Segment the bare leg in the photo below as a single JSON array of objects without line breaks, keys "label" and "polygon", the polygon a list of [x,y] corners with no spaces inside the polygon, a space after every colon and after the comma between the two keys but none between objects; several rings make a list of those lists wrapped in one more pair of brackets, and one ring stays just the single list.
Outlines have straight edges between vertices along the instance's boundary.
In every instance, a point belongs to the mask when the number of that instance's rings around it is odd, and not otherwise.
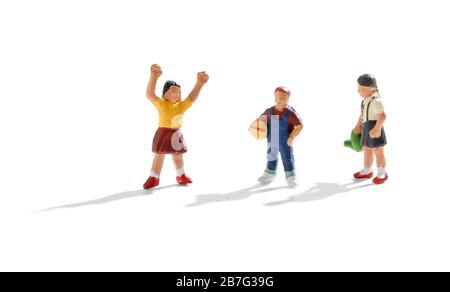
[{"label": "bare leg", "polygon": [[144,185],[144,189],[148,189],[153,188],[159,185],[159,176],[160,176],[164,161],[166,155],[162,154],[155,154],[153,162],[152,169],[150,176]]},{"label": "bare leg", "polygon": [[374,160],[373,151],[372,149],[365,147],[363,148],[364,154],[364,166],[367,170],[368,169],[372,168],[373,160]]},{"label": "bare leg", "polygon": [[173,160],[176,170],[178,170],[184,167],[183,154],[174,154],[173,156]]},{"label": "bare leg", "polygon": [[158,174],[160,174],[162,170],[163,164],[165,159],[165,155],[163,154],[155,154],[152,167],[152,171]]},{"label": "bare leg", "polygon": [[183,185],[187,185],[192,183],[192,179],[186,176],[185,172],[184,171],[184,167],[183,154],[174,154],[173,156],[173,160],[175,167],[177,171],[177,180],[178,184]]},{"label": "bare leg", "polygon": [[374,149],[374,153],[376,158],[377,166],[379,168],[385,168],[386,166],[386,161],[384,153],[384,149],[385,148],[382,147]]}]

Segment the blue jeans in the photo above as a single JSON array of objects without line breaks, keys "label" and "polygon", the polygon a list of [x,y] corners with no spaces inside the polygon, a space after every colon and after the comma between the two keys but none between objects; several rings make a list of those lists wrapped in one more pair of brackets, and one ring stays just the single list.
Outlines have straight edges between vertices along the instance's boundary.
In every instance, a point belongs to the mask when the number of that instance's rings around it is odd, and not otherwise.
[{"label": "blue jeans", "polygon": [[268,144],[267,159],[268,159],[267,168],[267,172],[274,175],[276,174],[278,163],[278,153],[280,153],[282,161],[286,175],[286,177],[295,176],[295,162],[293,152],[293,148],[287,145],[287,139],[281,138],[284,141],[280,141],[279,145],[274,145],[271,143]]}]

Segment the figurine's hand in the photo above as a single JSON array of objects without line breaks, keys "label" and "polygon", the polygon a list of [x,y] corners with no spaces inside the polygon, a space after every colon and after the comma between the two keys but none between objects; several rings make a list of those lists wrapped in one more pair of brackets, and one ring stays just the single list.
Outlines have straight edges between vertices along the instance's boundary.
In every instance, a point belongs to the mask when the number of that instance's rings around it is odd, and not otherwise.
[{"label": "figurine's hand", "polygon": [[206,84],[209,80],[209,76],[206,72],[202,71],[204,72],[199,72],[197,76],[197,82],[202,85]]},{"label": "figurine's hand", "polygon": [[287,141],[287,143],[289,147],[293,147],[294,142],[294,138],[293,137],[289,137]]},{"label": "figurine's hand", "polygon": [[381,137],[381,130],[376,129],[372,129],[369,133],[369,136],[373,139],[375,139]]},{"label": "figurine's hand", "polygon": [[163,73],[162,69],[161,68],[158,64],[153,64],[151,67],[151,76],[157,78],[159,78]]}]

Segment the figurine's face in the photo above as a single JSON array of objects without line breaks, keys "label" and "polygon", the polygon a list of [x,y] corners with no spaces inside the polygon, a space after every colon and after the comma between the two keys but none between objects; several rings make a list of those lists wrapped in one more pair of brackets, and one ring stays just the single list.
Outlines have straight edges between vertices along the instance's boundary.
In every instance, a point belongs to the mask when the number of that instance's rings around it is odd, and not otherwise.
[{"label": "figurine's face", "polygon": [[376,88],[370,87],[362,86],[358,84],[358,91],[361,96],[361,97],[366,98],[371,96],[377,91]]},{"label": "figurine's face", "polygon": [[179,87],[175,86],[171,86],[169,90],[165,93],[164,98],[165,99],[173,103],[178,102],[181,98],[181,90]]},{"label": "figurine's face", "polygon": [[276,93],[275,91],[275,101],[277,105],[281,107],[282,106],[284,107],[288,105],[290,97],[290,94],[281,91],[277,91]]}]

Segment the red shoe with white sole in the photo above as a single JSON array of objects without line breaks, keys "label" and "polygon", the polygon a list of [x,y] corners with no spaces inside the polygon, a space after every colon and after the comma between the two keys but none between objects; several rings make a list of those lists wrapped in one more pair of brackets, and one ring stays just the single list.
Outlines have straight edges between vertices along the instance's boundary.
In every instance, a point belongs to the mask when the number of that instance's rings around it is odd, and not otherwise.
[{"label": "red shoe with white sole", "polygon": [[356,179],[369,179],[373,177],[373,172],[367,173],[368,174],[363,174],[360,172],[356,173],[354,175],[355,180]]},{"label": "red shoe with white sole", "polygon": [[160,179],[155,177],[150,176],[148,180],[146,182],[143,187],[145,188],[143,189],[148,189],[153,188],[159,185],[160,181]]},{"label": "red shoe with white sole", "polygon": [[176,179],[177,183],[181,185],[186,185],[191,184],[193,183],[191,179],[192,178],[187,177],[184,173],[182,176],[177,176]]},{"label": "red shoe with white sole", "polygon": [[373,183],[378,185],[383,184],[388,180],[388,175],[386,174],[384,178],[381,178],[377,177],[373,179]]}]

